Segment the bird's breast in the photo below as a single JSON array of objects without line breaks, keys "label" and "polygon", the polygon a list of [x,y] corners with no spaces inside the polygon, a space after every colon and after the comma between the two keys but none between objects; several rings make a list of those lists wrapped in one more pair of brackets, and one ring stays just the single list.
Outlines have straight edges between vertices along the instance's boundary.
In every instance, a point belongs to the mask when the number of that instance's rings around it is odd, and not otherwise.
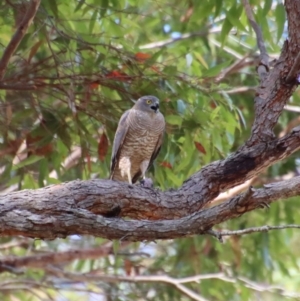
[{"label": "bird's breast", "polygon": [[163,133],[165,126],[163,115],[161,113],[153,114],[152,115],[138,110],[134,110],[132,114],[128,119],[129,125],[125,141],[124,142],[122,153],[122,156],[127,155],[130,153],[134,153],[136,157],[146,158],[150,158],[152,154],[158,140],[159,135]]},{"label": "bird's breast", "polygon": [[132,114],[129,119],[129,127],[137,131],[142,135],[150,135],[156,136],[160,134],[164,131],[165,125],[165,121],[163,115],[159,112],[155,113],[151,113],[145,112],[138,110],[132,110]]}]

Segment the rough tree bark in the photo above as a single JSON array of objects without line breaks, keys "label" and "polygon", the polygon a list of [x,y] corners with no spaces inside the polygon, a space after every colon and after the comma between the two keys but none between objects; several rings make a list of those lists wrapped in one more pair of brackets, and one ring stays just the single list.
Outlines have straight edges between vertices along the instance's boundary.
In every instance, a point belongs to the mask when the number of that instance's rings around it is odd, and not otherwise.
[{"label": "rough tree bark", "polygon": [[[289,39],[285,41],[281,54],[273,69],[268,69],[265,53],[262,52],[260,65],[265,71],[260,74],[260,84],[255,97],[255,118],[250,138],[239,150],[224,160],[214,162],[206,166],[187,180],[178,190],[162,191],[105,180],[76,181],[34,190],[25,190],[0,196],[0,235],[20,235],[45,239],[52,239],[73,234],[89,234],[106,238],[135,241],[176,238],[196,234],[211,233],[210,229],[215,225],[255,209],[267,206],[271,202],[300,194],[300,177],[298,177],[259,189],[250,188],[246,193],[235,197],[213,208],[203,209],[203,207],[215,198],[221,192],[240,184],[258,174],[267,167],[289,156],[300,148],[300,127],[294,129],[287,135],[279,139],[274,136],[273,129],[286,103],[297,87],[300,70],[300,0],[287,0],[285,3],[289,27]],[[118,217],[107,217],[111,214],[118,214]],[[121,219],[128,216],[131,220]],[[258,38],[259,45],[263,42]]]}]

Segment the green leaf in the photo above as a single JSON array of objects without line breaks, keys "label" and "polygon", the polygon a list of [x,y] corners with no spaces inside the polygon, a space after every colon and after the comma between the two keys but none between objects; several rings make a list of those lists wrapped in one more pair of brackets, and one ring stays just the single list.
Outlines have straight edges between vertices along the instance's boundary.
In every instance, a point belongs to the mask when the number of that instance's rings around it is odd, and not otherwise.
[{"label": "green leaf", "polygon": [[242,112],[239,108],[235,107],[237,108],[235,108],[237,112],[241,122],[242,122],[242,124],[246,129],[246,121]]},{"label": "green leaf", "polygon": [[86,0],[79,0],[79,1],[74,11],[75,12],[76,12],[82,8],[80,7],[84,6],[82,5],[85,4]]},{"label": "green leaf", "polygon": [[284,27],[286,19],[286,15],[284,5],[281,3],[277,5],[275,10],[275,14],[277,26],[277,42],[279,41],[283,33],[284,29]]},{"label": "green leaf", "polygon": [[56,0],[46,0],[46,2],[56,18],[58,18],[58,9],[57,5]]},{"label": "green leaf", "polygon": [[150,65],[156,62],[161,55],[162,54],[166,51],[164,48],[161,48],[161,49],[153,54],[153,55],[145,62]]},{"label": "green leaf", "polygon": [[95,25],[95,23],[97,19],[98,14],[98,10],[95,10],[93,13],[93,14],[89,23],[89,33],[92,33]]},{"label": "green leaf", "polygon": [[101,2],[100,15],[102,19],[105,15],[106,14],[109,2],[109,0],[102,0]]},{"label": "green leaf", "polygon": [[33,41],[30,39],[32,36],[32,34],[30,33],[26,33],[18,46],[16,52],[17,52],[21,50],[26,49],[28,46],[28,41],[32,41],[31,42]]},{"label": "green leaf", "polygon": [[40,161],[39,166],[39,175],[38,182],[40,187],[44,187],[44,181],[47,177],[49,173],[48,164],[48,162],[46,158],[44,158]]},{"label": "green leaf", "polygon": [[223,0],[215,0],[215,11],[214,16],[215,18],[219,16],[223,6]]},{"label": "green leaf", "polygon": [[270,10],[272,6],[273,0],[265,0],[264,2],[263,13],[266,17],[267,14]]},{"label": "green leaf", "polygon": [[210,116],[210,120],[213,121],[219,114],[219,112],[221,108],[221,106],[217,106],[211,113]]},{"label": "green leaf", "polygon": [[224,45],[225,41],[228,37],[228,35],[231,30],[233,26],[232,24],[227,17],[226,18],[222,26],[221,35],[221,44]]},{"label": "green leaf", "polygon": [[121,244],[120,246],[120,241],[118,240],[113,240],[113,249],[114,255],[116,258],[119,252],[120,248]]},{"label": "green leaf", "polygon": [[22,167],[30,165],[39,161],[43,159],[43,157],[39,156],[31,155],[30,157],[25,159],[19,163],[13,166],[12,169],[12,170],[16,170],[22,168]]},{"label": "green leaf", "polygon": [[194,51],[193,53],[195,56],[203,66],[207,69],[209,68],[206,61],[203,57],[199,52]]},{"label": "green leaf", "polygon": [[231,61],[226,61],[223,63],[218,65],[211,68],[203,73],[203,77],[213,77],[218,75],[222,70],[230,65]]},{"label": "green leaf", "polygon": [[182,117],[175,115],[167,115],[165,118],[167,123],[171,124],[172,125],[176,125],[181,126],[182,122]]},{"label": "green leaf", "polygon": [[246,32],[246,30],[242,23],[240,21],[240,16],[243,11],[243,6],[241,5],[237,6],[233,5],[230,10],[227,12],[226,16],[232,25],[236,27],[240,30]]}]

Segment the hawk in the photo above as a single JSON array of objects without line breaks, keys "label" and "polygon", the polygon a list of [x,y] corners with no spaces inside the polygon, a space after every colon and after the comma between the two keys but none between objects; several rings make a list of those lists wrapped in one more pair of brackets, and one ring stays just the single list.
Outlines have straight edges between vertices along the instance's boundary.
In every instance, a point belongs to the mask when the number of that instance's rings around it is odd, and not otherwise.
[{"label": "hawk", "polygon": [[165,128],[165,121],[164,117],[159,110],[159,99],[154,96],[143,96],[137,100],[134,106],[130,109],[123,113],[120,119],[114,139],[111,161],[111,165],[110,180],[127,181],[131,184],[135,183],[141,176],[145,180],[145,174],[148,168],[152,165],[160,150],[162,145]]}]

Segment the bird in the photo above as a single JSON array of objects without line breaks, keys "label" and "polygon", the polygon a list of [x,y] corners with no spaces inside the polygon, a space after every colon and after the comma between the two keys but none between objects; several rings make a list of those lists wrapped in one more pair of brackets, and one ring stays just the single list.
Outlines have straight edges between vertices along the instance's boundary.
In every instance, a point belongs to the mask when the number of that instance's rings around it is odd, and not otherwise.
[{"label": "bird", "polygon": [[145,174],[148,169],[153,163],[160,151],[163,141],[165,130],[165,120],[163,115],[159,110],[159,99],[151,95],[143,96],[137,100],[132,108],[124,112],[119,121],[114,139],[111,159],[110,174],[110,179],[124,182],[128,181],[130,185],[135,183],[142,177],[144,181],[146,179]]}]

